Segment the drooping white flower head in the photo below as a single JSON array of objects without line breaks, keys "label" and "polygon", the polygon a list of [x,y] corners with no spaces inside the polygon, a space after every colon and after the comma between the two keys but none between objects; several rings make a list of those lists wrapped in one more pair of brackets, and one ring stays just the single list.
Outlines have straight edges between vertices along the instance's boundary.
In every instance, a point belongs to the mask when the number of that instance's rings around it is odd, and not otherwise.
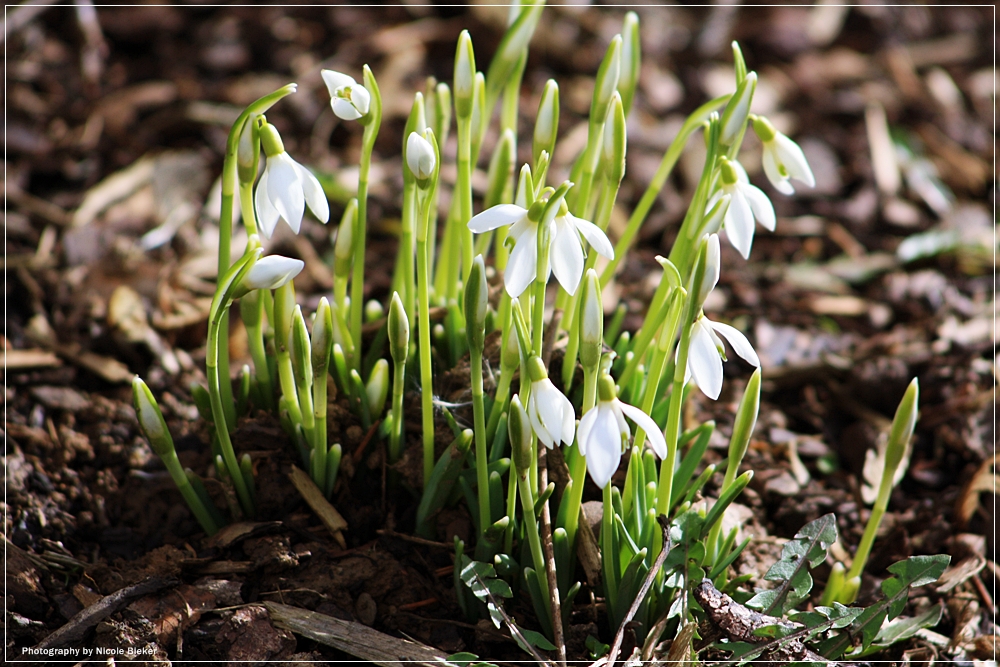
[{"label": "drooping white flower head", "polygon": [[623,448],[631,437],[631,430],[624,417],[632,419],[646,434],[649,445],[660,459],[664,459],[667,454],[665,439],[658,425],[643,410],[624,403],[617,398],[613,378],[603,374],[598,385],[599,402],[581,418],[578,433],[579,452],[587,458],[587,467],[592,479],[599,488],[605,488],[619,465]]},{"label": "drooping white flower head", "polygon": [[260,131],[261,143],[266,156],[266,164],[254,194],[254,205],[260,233],[266,238],[271,238],[279,218],[283,218],[295,233],[299,232],[306,203],[317,219],[326,224],[329,218],[329,206],[325,193],[316,177],[286,153],[279,135],[272,125],[264,122]]},{"label": "drooping white flower head", "polygon": [[434,148],[428,140],[416,132],[411,132],[407,139],[406,152],[406,159],[408,167],[418,181],[425,181],[433,175],[436,164],[436,157]]},{"label": "drooping white flower head", "polygon": [[687,371],[694,379],[696,384],[707,397],[717,400],[721,392],[723,377],[723,361],[726,357],[720,335],[728,341],[738,355],[755,367],[760,367],[759,358],[745,335],[737,329],[729,325],[713,321],[702,315],[692,326],[688,356]]},{"label": "drooping white flower head", "polygon": [[745,171],[737,161],[721,158],[719,189],[709,201],[706,213],[712,209],[722,196],[727,195],[731,198],[725,214],[724,225],[730,242],[741,254],[745,259],[749,257],[755,229],[754,224],[755,220],[772,232],[775,228],[776,219],[772,204],[763,191],[750,183]]},{"label": "drooping white flower head", "polygon": [[242,281],[244,287],[248,290],[264,289],[271,290],[276,289],[286,284],[301,272],[304,267],[304,261],[277,255],[269,255],[258,260],[251,268]]},{"label": "drooping white flower head", "polygon": [[336,116],[344,120],[357,120],[368,114],[371,97],[369,91],[362,85],[357,83],[355,79],[345,74],[331,70],[323,69],[321,74],[331,97],[331,106]]},{"label": "drooping white flower head", "polygon": [[794,188],[789,181],[793,178],[810,187],[815,187],[815,178],[801,148],[798,144],[782,133],[776,130],[765,117],[753,117],[753,128],[763,144],[762,164],[766,175],[776,190],[786,195],[794,194]]},{"label": "drooping white flower head", "polygon": [[527,412],[532,428],[541,443],[550,449],[560,442],[571,445],[574,439],[575,423],[575,413],[571,402],[549,380],[544,365],[539,357],[535,356],[528,361],[529,373],[532,380],[527,405]]},{"label": "drooping white flower head", "polygon": [[[538,227],[541,222],[541,207],[536,204],[529,210],[514,204],[502,204],[491,208],[473,217],[467,225],[475,233],[482,233],[510,224],[509,238],[515,243],[505,273],[506,291],[513,297],[519,296],[536,278],[538,251]],[[614,249],[604,232],[592,222],[573,216],[562,202],[559,211],[550,224],[549,233],[550,243],[546,265],[569,295],[573,295],[580,284],[584,267],[584,252],[580,237],[582,235],[595,251],[609,259],[614,259]]]}]

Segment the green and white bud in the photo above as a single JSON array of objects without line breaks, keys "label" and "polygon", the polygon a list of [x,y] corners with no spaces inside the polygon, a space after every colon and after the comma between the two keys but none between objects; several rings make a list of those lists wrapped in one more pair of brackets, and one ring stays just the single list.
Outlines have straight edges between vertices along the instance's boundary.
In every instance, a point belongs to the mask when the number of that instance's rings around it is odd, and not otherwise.
[{"label": "green and white bud", "polygon": [[285,151],[280,135],[275,127],[263,120],[260,125],[259,132],[260,143],[267,157],[273,157],[284,153]]},{"label": "green and white bud", "polygon": [[622,46],[622,35],[616,35],[610,43],[596,76],[595,86],[590,113],[590,117],[594,122],[606,118],[608,107],[618,84],[620,69],[620,62]]},{"label": "green and white bud", "polygon": [[313,379],[311,343],[309,336],[306,323],[300,307],[296,304],[292,318],[291,334],[289,342],[293,371],[297,385],[302,388],[311,387]]},{"label": "green and white bud", "polygon": [[312,365],[316,376],[321,377],[325,374],[328,367],[333,343],[334,330],[332,310],[329,302],[325,296],[320,299],[320,301],[316,311],[312,329],[311,346]]},{"label": "green and white bud", "polygon": [[293,283],[289,282],[275,290],[273,308],[274,318],[275,344],[279,353],[287,351],[292,327],[293,314],[296,307]]},{"label": "green and white bud", "polygon": [[472,109],[470,119],[471,137],[471,151],[473,156],[478,155],[483,137],[484,137],[488,126],[489,119],[489,115],[486,109],[485,78],[481,72],[477,72],[474,81],[474,92]]},{"label": "green and white bud", "polygon": [[731,44],[733,54],[735,75],[737,86],[738,86],[743,82],[747,75],[747,67],[739,44],[734,40]]},{"label": "green and white bud", "polygon": [[384,309],[382,305],[379,301],[373,299],[366,302],[364,309],[364,318],[366,323],[371,323],[380,319],[384,314]]},{"label": "green and white bud", "polygon": [[334,271],[336,276],[340,278],[346,278],[351,275],[352,265],[354,229],[357,223],[358,203],[356,198],[351,198],[345,209],[338,230],[334,248]]},{"label": "green and white bud", "polygon": [[133,378],[133,404],[139,424],[151,447],[156,454],[161,458],[174,452],[174,444],[165,421],[156,401],[148,387],[138,375]]},{"label": "green and white bud", "polygon": [[436,157],[434,148],[426,138],[415,132],[411,132],[407,139],[406,156],[407,165],[420,187],[426,188],[434,172],[436,165]]},{"label": "green and white bud", "polygon": [[374,365],[370,374],[368,382],[365,388],[367,397],[370,414],[372,419],[378,419],[382,414],[390,386],[389,369],[389,363],[384,359],[379,359]]},{"label": "green and white bud", "polygon": [[532,432],[530,420],[517,394],[511,398],[507,425],[513,460],[517,471],[521,474],[530,468],[532,458],[531,445],[531,436]]},{"label": "green and white bud", "polygon": [[738,86],[736,91],[730,99],[722,115],[719,141],[724,146],[731,146],[741,134],[748,119],[753,96],[756,88],[757,76],[755,72],[749,72]]},{"label": "green and white bud", "polygon": [[485,267],[482,255],[477,255],[474,260],[472,266],[464,292],[464,312],[466,320],[466,334],[469,347],[481,354],[484,348],[485,330],[485,323],[488,306],[488,286]]},{"label": "green and white bud", "polygon": [[914,378],[909,385],[895,413],[890,431],[886,454],[883,480],[893,478],[909,446],[918,416],[919,384],[918,379]]},{"label": "green and white bud", "polygon": [[602,156],[605,174],[610,182],[614,184],[621,184],[625,171],[627,138],[625,112],[621,95],[617,91],[613,94],[605,123],[602,150]]},{"label": "green and white bud", "polygon": [[475,75],[476,71],[475,56],[471,38],[467,30],[463,30],[459,36],[455,58],[453,88],[456,115],[462,119],[469,119],[472,114],[473,99],[475,94]]},{"label": "green and white bud", "polygon": [[619,79],[617,89],[621,95],[625,116],[630,112],[637,87],[641,68],[641,53],[639,17],[636,13],[631,11],[626,14],[623,24],[622,33],[622,48]]},{"label": "green and white bud", "polygon": [[553,156],[557,138],[560,113],[559,87],[555,80],[550,79],[545,84],[539,104],[533,136],[532,145],[533,164],[538,164],[541,152],[544,151]]},{"label": "green and white bud", "polygon": [[445,82],[439,82],[436,86],[433,101],[428,97],[427,104],[429,109],[434,107],[434,114],[427,113],[429,127],[433,129],[440,143],[445,143],[449,134],[452,116],[452,101],[451,90]]},{"label": "green and white bud", "polygon": [[759,366],[754,372],[748,382],[735,417],[732,434],[729,445],[725,488],[735,479],[740,464],[746,453],[756,422],[759,410],[761,377],[761,371]]},{"label": "green and white bud", "polygon": [[256,180],[259,163],[260,144],[259,133],[259,119],[263,116],[252,115],[245,122],[241,132],[237,150],[237,161],[238,177],[240,182],[252,184]]},{"label": "green and white bud", "polygon": [[404,364],[408,355],[409,335],[410,335],[408,318],[398,292],[394,292],[390,304],[387,324],[390,352],[395,364]]},{"label": "green and white bud", "polygon": [[484,199],[484,208],[490,208],[502,202],[504,191],[508,188],[512,174],[516,139],[512,130],[508,128],[503,132],[497,145],[492,154],[487,174],[487,190]]},{"label": "green and white bud", "polygon": [[598,275],[594,269],[589,269],[584,279],[584,290],[582,296],[582,305],[580,313],[580,337],[579,358],[583,368],[596,370],[599,365],[603,346],[603,308],[600,281]]}]

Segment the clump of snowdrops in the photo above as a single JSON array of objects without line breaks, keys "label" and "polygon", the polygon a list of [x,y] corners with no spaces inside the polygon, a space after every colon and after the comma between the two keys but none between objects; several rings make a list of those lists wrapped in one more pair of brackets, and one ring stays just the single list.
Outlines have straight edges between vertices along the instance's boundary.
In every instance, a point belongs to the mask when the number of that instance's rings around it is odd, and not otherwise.
[{"label": "clump of snowdrops", "polygon": [[[277,416],[316,487],[330,499],[340,471],[341,446],[327,441],[328,386],[347,399],[361,424],[386,440],[389,464],[399,461],[408,442],[421,450],[422,472],[416,531],[432,537],[435,516],[445,506],[465,499],[478,536],[471,550],[456,538],[455,578],[458,600],[471,618],[485,613],[508,626],[525,649],[565,650],[563,632],[583,574],[604,602],[611,629],[633,620],[637,638],[648,647],[686,627],[697,611],[687,593],[706,578],[731,593],[745,578],[728,581],[729,567],[749,542],[722,528],[722,514],[748,484],[753,472],[738,473],[757,418],[761,382],[760,361],[743,331],[707,317],[702,308],[720,278],[720,235],[748,258],[757,226],[773,231],[776,217],[768,195],[750,182],[739,158],[745,132],[751,128],[763,145],[763,170],[775,191],[790,196],[794,182],[811,188],[815,179],[799,146],[751,109],[757,79],[733,43],[735,93],[707,101],[687,118],[615,243],[606,232],[626,168],[626,121],[636,95],[640,65],[639,18],[629,12],[596,73],[585,147],[565,177],[551,169],[559,128],[559,85],[550,79],[543,88],[530,142],[531,163],[518,164],[518,113],[528,46],[543,5],[512,7],[509,26],[484,75],[467,31],[458,40],[452,84],[433,81],[414,96],[401,147],[404,168],[399,248],[387,310],[370,303],[368,319],[383,323],[369,350],[362,349],[369,173],[383,105],[375,76],[366,65],[359,80],[345,73],[322,71],[335,116],[363,130],[357,195],[343,210],[334,247],[333,290],[310,316],[297,303],[293,282],[304,262],[262,253],[260,238],[269,238],[282,221],[298,234],[306,210],[323,224],[331,217],[327,197],[317,177],[288,154],[265,113],[297,87],[292,83],[246,107],[231,129],[223,168],[217,289],[211,307],[206,348],[207,387],[194,387],[196,403],[211,424],[215,474],[231,488],[230,514],[251,519],[257,511],[252,460],[235,452],[232,437],[239,419],[256,407]],[[691,139],[705,142],[705,165],[669,257],[658,257],[662,273],[640,329],[620,331],[625,311],[620,304],[606,323],[602,292],[613,279],[684,148]],[[725,461],[698,470],[715,426],[712,421],[683,428],[684,404],[694,390],[716,400],[722,390],[726,344],[755,369],[739,403]],[[133,388],[139,422],[204,530],[211,535],[226,522],[194,472],[181,468],[156,400],[138,377]],[[468,356],[474,427],[465,429],[434,394],[434,377]],[[232,380],[227,343],[231,306],[237,302],[253,360]],[[871,529],[849,574],[840,566],[826,603],[852,602],[875,530]],[[502,599],[524,588],[532,601],[540,633],[521,627],[502,610]],[[599,537],[580,519],[587,475],[602,492],[603,512]],[[455,120],[457,180],[442,210],[442,150]],[[907,394],[890,447],[906,447],[916,418],[916,389]],[[229,253],[234,197],[239,196],[249,242],[234,262]],[[558,496],[539,459],[559,447],[570,478]],[[405,434],[404,395],[408,387],[420,388],[420,430]],[[499,331],[499,372],[484,379],[485,339]],[[717,472],[725,473],[715,504],[697,503],[705,483]],[[472,192],[472,170],[488,163],[488,188],[479,202]],[[436,442],[441,418],[453,427],[451,443]],[[549,363],[553,341],[564,351],[558,373]],[[497,137],[490,156],[481,151],[489,132]],[[587,567],[583,552],[598,552],[600,565]],[[624,487],[610,482],[625,460]],[[879,494],[877,514],[884,513],[889,491]]]}]

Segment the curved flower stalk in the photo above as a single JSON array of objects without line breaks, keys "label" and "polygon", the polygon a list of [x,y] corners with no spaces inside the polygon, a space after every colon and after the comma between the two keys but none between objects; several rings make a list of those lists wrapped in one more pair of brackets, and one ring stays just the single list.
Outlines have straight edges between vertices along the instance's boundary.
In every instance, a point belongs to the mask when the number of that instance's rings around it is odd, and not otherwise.
[{"label": "curved flower stalk", "polygon": [[528,363],[529,375],[532,381],[526,407],[531,426],[539,440],[551,449],[560,442],[570,446],[574,440],[575,422],[575,412],[569,399],[558,390],[549,379],[543,363],[539,357],[533,356]]},{"label": "curved flower stalk", "polygon": [[260,140],[266,156],[266,164],[257,186],[254,198],[254,205],[260,232],[265,238],[271,238],[279,218],[284,219],[295,234],[299,232],[306,203],[317,218],[325,224],[329,218],[329,205],[321,185],[316,177],[287,154],[277,130],[264,120],[260,129]]},{"label": "curved flower stalk", "polygon": [[800,146],[784,134],[776,130],[766,117],[751,116],[755,132],[763,145],[762,165],[766,175],[776,190],[786,195],[794,195],[794,189],[790,182],[792,177],[811,188],[815,186],[815,178]]},{"label": "curved flower stalk", "polygon": [[[530,210],[514,204],[503,204],[493,207],[473,217],[468,224],[469,229],[477,233],[483,233],[510,224],[509,236],[514,244],[505,273],[506,290],[511,297],[519,297],[536,278],[538,251],[538,228],[541,221],[542,206],[533,206]],[[575,293],[584,272],[584,252],[580,238],[581,234],[596,252],[609,259],[614,259],[614,250],[605,233],[595,224],[572,215],[563,202],[558,213],[550,224],[549,236],[552,240],[550,247],[544,250],[549,253],[546,265],[570,296]]]},{"label": "curved flower stalk", "polygon": [[371,96],[368,90],[351,76],[331,70],[323,69],[321,74],[331,97],[331,106],[336,116],[347,121],[357,120],[367,115],[370,107]]},{"label": "curved flower stalk", "polygon": [[578,434],[578,441],[581,455],[586,456],[588,472],[597,486],[604,489],[619,465],[623,447],[631,437],[631,430],[624,417],[632,419],[647,435],[649,445],[661,460],[667,456],[666,443],[662,433],[653,419],[640,409],[622,402],[617,397],[613,379],[608,375],[603,375],[599,383],[599,402],[581,418]]},{"label": "curved flower stalk", "polygon": [[[723,361],[726,357],[720,335],[727,340],[739,356],[756,367],[760,366],[759,358],[744,334],[730,325],[712,321],[702,313],[691,325],[689,351],[686,370],[694,379],[698,386],[706,396],[716,400],[721,392],[723,376]],[[713,234],[708,237],[705,259],[705,273],[697,297],[699,307],[715,287],[720,277],[720,246],[718,236]]]},{"label": "curved flower stalk", "polygon": [[724,226],[731,244],[739,251],[744,258],[748,258],[753,241],[755,220],[770,231],[774,231],[776,222],[773,206],[764,192],[750,183],[745,171],[737,161],[721,157],[720,162],[720,189],[709,201],[705,211],[707,216],[722,196],[726,195],[730,196],[730,203],[724,217]]}]

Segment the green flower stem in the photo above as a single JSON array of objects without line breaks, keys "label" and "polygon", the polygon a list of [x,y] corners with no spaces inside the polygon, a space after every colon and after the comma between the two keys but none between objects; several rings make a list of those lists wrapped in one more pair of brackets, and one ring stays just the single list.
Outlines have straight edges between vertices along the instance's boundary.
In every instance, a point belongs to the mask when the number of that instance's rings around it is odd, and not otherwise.
[{"label": "green flower stem", "polygon": [[[463,283],[467,281],[472,265],[474,249],[473,233],[467,224],[472,217],[472,199],[471,176],[472,165],[471,146],[471,119],[459,116],[457,120],[458,136],[458,171],[455,195],[458,199],[460,208],[456,235],[461,248],[461,259],[462,265],[461,274]],[[449,300],[458,296],[458,276],[456,272],[448,286],[449,290],[448,295]]]},{"label": "green flower stem", "polygon": [[253,182],[248,183],[240,181],[239,186],[239,193],[241,205],[241,216],[248,236],[258,233],[257,228],[253,196]]},{"label": "green flower stem", "polygon": [[[434,291],[436,300],[444,300],[449,292],[450,286],[457,281],[458,273],[459,249],[454,247],[455,238],[458,233],[455,228],[458,224],[460,205],[454,190],[445,221],[443,236],[434,275]],[[434,243],[433,237],[429,242],[429,249]],[[429,251],[429,255],[433,258],[433,253]]]},{"label": "green flower stem", "polygon": [[[607,285],[615,273],[622,259],[634,241],[638,231],[663,188],[686,145],[688,138],[708,119],[712,112],[726,104],[731,96],[725,95],[709,101],[697,109],[687,118],[678,134],[671,143],[650,183],[629,219],[625,229],[615,248],[615,257],[605,268],[601,275],[602,288]],[[678,236],[678,242],[674,245],[675,249],[683,236]]]},{"label": "green flower stem", "polygon": [[429,198],[426,193],[421,193],[419,199],[419,223],[417,235],[417,273],[419,348],[421,383],[422,424],[423,436],[423,479],[426,486],[434,467],[434,427],[433,404],[433,384],[431,363],[431,337],[429,311],[430,307],[429,290],[429,269],[430,259],[428,251],[429,221]]},{"label": "green flower stem", "polygon": [[624,389],[628,385],[639,364],[643,359],[658,329],[663,317],[671,286],[665,276],[660,282],[651,301],[648,313],[635,337],[632,347],[633,356],[626,366],[618,380],[618,384]]},{"label": "green flower stem", "polygon": [[312,398],[314,414],[313,459],[313,479],[319,489],[324,489],[326,485],[325,481],[327,465],[328,440],[327,425],[327,396],[328,370],[326,366],[315,368],[312,390]]},{"label": "green flower stem", "polygon": [[[265,404],[263,408],[269,411],[274,411],[274,390],[268,365],[268,360],[263,333],[263,327],[259,325],[247,327],[248,343],[249,351],[254,364],[254,369],[261,395]],[[261,301],[257,307],[264,309]]]},{"label": "green flower stem", "polygon": [[612,485],[610,481],[604,488],[602,493],[603,509],[601,530],[600,534],[601,540],[602,566],[607,608],[612,611],[616,605],[618,592],[617,588],[619,573],[614,570],[614,542],[613,538],[614,524],[614,510],[612,500]]},{"label": "green flower stem", "polygon": [[183,498],[205,532],[210,536],[218,532],[219,526],[206,506],[191,484],[187,475],[180,463],[175,451],[172,446],[169,451],[162,453],[160,457]]},{"label": "green flower stem", "polygon": [[[482,364],[483,356],[482,351],[470,346],[471,384],[473,403],[475,438],[477,485],[478,489],[479,519],[480,530],[484,532],[491,525],[488,460],[487,447],[487,434],[485,414]],[[489,546],[485,539],[478,539],[476,553],[477,560],[483,560],[492,555],[488,553]]]},{"label": "green flower stem", "polygon": [[378,87],[369,67],[364,65],[364,84],[371,96],[369,114],[361,121],[365,123],[363,132],[358,185],[358,207],[357,222],[354,232],[354,245],[351,286],[350,325],[352,339],[355,345],[355,351],[351,358],[352,367],[360,373],[362,358],[362,319],[364,292],[364,271],[367,228],[367,200],[372,151],[380,128],[382,108]]},{"label": "green flower stem", "polygon": [[692,254],[700,241],[702,224],[705,218],[705,206],[712,191],[719,146],[719,123],[714,116],[709,122],[707,137],[707,150],[703,171],[691,203],[688,209],[669,257],[685,279],[692,264]]},{"label": "green flower stem", "polygon": [[[406,316],[411,321],[415,314],[415,303],[414,256],[414,220],[417,215],[417,204],[416,183],[404,181],[403,204],[401,219],[401,229],[398,266],[402,277],[399,286]],[[409,170],[404,166],[404,172]]]},{"label": "green flower stem", "polygon": [[[486,429],[486,433],[488,441],[492,442],[502,414],[506,410],[510,393],[510,389],[513,376],[513,369],[508,370],[502,367],[494,396],[494,399]],[[504,335],[513,335],[512,331]]]},{"label": "green flower stem", "polygon": [[[570,481],[564,493],[568,494],[564,512],[560,512],[557,524],[566,530],[571,554],[574,554],[581,510],[583,490],[586,477],[586,457],[579,452],[579,443],[574,445],[577,449],[570,462]],[[588,368],[584,367],[584,394],[582,414],[586,414],[596,403],[596,390],[598,375],[598,368]]]},{"label": "green flower stem", "polygon": [[551,619],[551,604],[547,578],[545,574],[546,570],[546,562],[542,549],[539,528],[535,516],[535,486],[529,479],[528,471],[518,471],[517,476],[519,493],[522,503],[522,515],[536,573],[546,611]]},{"label": "green flower stem", "polygon": [[221,353],[219,342],[220,329],[223,322],[229,320],[225,316],[229,304],[217,309],[216,316],[210,321],[208,334],[206,368],[213,417],[219,444],[226,468],[231,478],[244,513],[249,518],[254,516],[253,503],[234,452],[228,428],[224,426],[225,414],[222,393],[221,395],[219,360]]},{"label": "green flower stem", "polygon": [[677,452],[677,447],[683,395],[685,370],[687,366],[690,338],[691,323],[687,322],[682,330],[679,344],[669,405],[667,427],[664,435],[667,446],[667,456],[661,464],[657,494],[657,515],[663,514],[668,516]]},{"label": "green flower stem", "polygon": [[[672,292],[664,323],[661,329],[656,348],[654,350],[647,375],[644,393],[642,399],[641,408],[647,415],[651,412],[657,397],[660,381],[667,367],[673,343],[680,325],[680,318],[685,301],[683,288],[677,288]],[[637,426],[634,444],[641,453],[646,434],[642,428]]]},{"label": "green flower stem", "polygon": [[392,425],[390,433],[389,450],[389,463],[396,463],[402,454],[403,397],[404,397],[405,363],[394,363],[394,370],[392,390]]}]

